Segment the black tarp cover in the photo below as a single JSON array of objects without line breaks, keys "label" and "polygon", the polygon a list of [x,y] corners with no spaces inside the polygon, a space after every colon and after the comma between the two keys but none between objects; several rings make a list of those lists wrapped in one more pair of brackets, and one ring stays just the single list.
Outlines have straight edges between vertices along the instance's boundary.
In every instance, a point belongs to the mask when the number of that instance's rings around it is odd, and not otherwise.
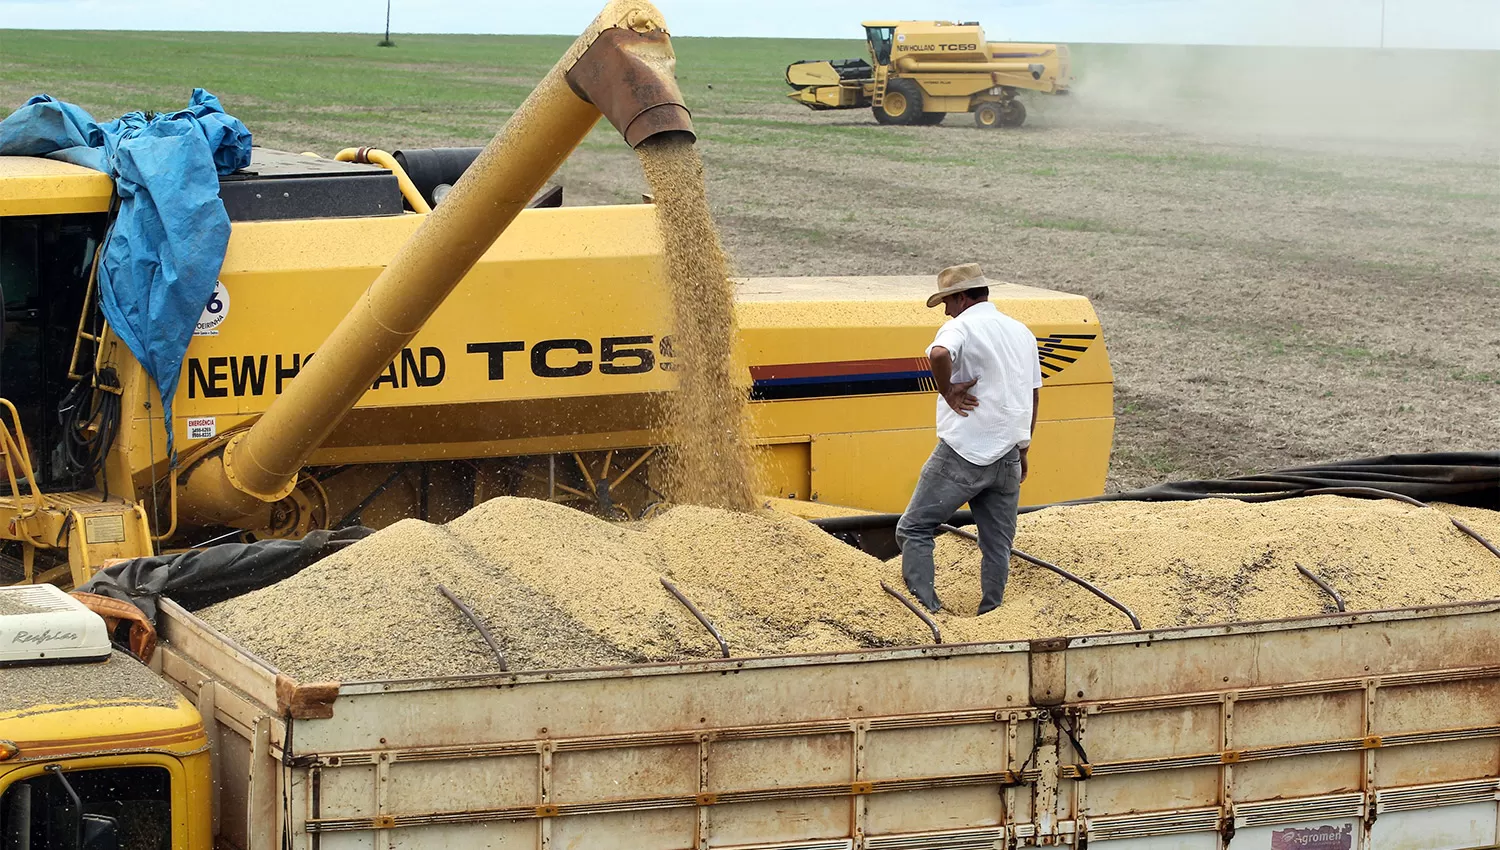
[{"label": "black tarp cover", "polygon": [[266,587],[290,577],[316,561],[374,533],[373,529],[358,526],[332,531],[316,531],[299,540],[266,540],[249,543],[227,543],[176,554],[132,559],[103,569],[78,590],[133,603],[156,625],[161,597],[166,596],[189,610],[195,610]]},{"label": "black tarp cover", "polygon": [[1253,500],[1258,496],[1274,496],[1306,490],[1353,487],[1371,488],[1400,494],[1425,502],[1444,502],[1500,510],[1500,452],[1396,454],[1356,459],[1226,479],[1167,482],[1136,490],[1102,496],[1080,502],[1121,500],[1152,501],[1182,500],[1221,496]]},{"label": "black tarp cover", "polygon": [[[1500,451],[1399,454],[1348,460],[1232,478],[1166,482],[1145,488],[1061,503],[1067,505],[1107,501],[1176,501],[1218,497],[1263,501],[1294,497],[1306,491],[1334,488],[1369,488],[1395,493],[1424,502],[1442,502],[1500,510]],[[871,514],[813,520],[814,524],[833,532],[850,532],[893,527],[901,514]],[[952,525],[969,525],[973,522],[968,511],[958,511],[950,521]],[[1045,509],[1055,505],[1040,505],[1021,508],[1022,513]]]}]

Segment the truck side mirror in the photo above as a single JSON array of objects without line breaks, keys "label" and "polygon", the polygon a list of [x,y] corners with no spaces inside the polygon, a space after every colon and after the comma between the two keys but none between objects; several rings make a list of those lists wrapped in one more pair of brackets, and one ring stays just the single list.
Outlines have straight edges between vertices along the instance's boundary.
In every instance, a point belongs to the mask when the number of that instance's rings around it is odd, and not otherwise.
[{"label": "truck side mirror", "polygon": [[121,850],[118,835],[118,822],[116,818],[102,814],[84,813],[82,817],[80,836],[80,850]]},{"label": "truck side mirror", "polygon": [[120,850],[117,820],[111,816],[84,812],[81,798],[65,775],[61,765],[51,764],[44,769],[54,777],[63,789],[71,804],[71,809],[76,819],[75,841],[71,846],[77,850]]}]

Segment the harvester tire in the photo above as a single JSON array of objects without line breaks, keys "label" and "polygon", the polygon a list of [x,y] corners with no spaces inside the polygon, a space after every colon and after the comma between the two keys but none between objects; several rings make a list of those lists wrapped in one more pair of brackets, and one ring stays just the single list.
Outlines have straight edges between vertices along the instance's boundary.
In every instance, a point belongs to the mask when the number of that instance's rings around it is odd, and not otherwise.
[{"label": "harvester tire", "polygon": [[985,102],[978,105],[974,112],[975,125],[981,129],[997,129],[1003,125],[1003,113],[998,103]]},{"label": "harvester tire", "polygon": [[1026,110],[1023,104],[1018,100],[1011,100],[1002,107],[1002,119],[1005,127],[1013,128],[1022,126],[1026,119]]},{"label": "harvester tire", "polygon": [[874,107],[874,113],[878,123],[905,126],[919,124],[922,114],[923,95],[920,85],[912,79],[898,78],[888,82],[881,106]]},{"label": "harvester tire", "polygon": [[941,112],[923,112],[918,119],[917,124],[923,126],[935,126],[941,124],[946,117],[947,113]]},{"label": "harvester tire", "polygon": [[990,102],[981,103],[974,112],[976,126],[982,129],[1012,128],[1022,126],[1026,118],[1025,106],[1019,100],[1012,100],[1004,103]]}]

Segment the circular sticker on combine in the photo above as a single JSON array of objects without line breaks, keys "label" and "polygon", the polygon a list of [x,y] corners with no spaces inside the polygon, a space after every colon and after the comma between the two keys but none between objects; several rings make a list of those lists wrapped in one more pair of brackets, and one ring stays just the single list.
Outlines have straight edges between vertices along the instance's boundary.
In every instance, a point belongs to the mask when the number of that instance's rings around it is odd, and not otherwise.
[{"label": "circular sticker on combine", "polygon": [[230,297],[226,287],[220,282],[216,282],[216,286],[195,327],[194,336],[217,336],[219,327],[227,317],[230,307]]}]

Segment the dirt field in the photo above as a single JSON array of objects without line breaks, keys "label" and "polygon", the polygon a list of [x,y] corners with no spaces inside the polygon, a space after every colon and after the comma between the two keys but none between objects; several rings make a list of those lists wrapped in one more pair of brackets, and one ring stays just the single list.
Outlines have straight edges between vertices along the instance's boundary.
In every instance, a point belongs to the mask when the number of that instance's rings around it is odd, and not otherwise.
[{"label": "dirt field", "polygon": [[[866,112],[811,113],[785,99],[780,69],[791,59],[861,55],[859,43],[679,40],[680,79],[698,123],[712,203],[737,272],[748,275],[933,273],[952,262],[978,261],[994,277],[1086,294],[1101,316],[1116,372],[1118,426],[1110,485],[1115,490],[1169,478],[1218,476],[1349,457],[1410,451],[1495,449],[1500,431],[1500,88],[1500,56],[1484,54],[1076,46],[1079,91],[1070,98],[1032,98],[1030,122],[1018,131],[983,132],[960,114],[936,128],[879,128]],[[331,153],[348,144],[400,147],[482,143],[566,44],[550,38],[406,37],[384,52],[360,36],[4,34],[8,54],[0,63],[0,100],[17,105],[37,90],[78,101],[104,118],[133,107],[181,104],[191,84],[209,86],[269,146]],[[569,204],[635,201],[645,185],[635,158],[606,126],[592,135],[560,172]]]}]

